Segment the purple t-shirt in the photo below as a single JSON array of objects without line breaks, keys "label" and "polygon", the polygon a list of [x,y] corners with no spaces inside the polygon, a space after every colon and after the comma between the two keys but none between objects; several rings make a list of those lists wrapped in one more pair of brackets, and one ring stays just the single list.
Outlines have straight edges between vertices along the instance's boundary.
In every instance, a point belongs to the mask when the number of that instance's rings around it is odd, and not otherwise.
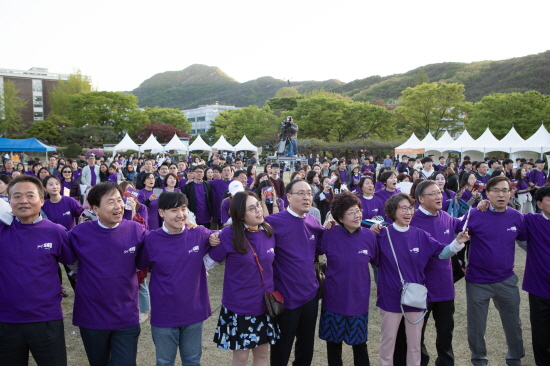
[{"label": "purple t-shirt", "polygon": [[450,190],[443,190],[442,193],[442,210],[446,212],[447,212],[448,208],[450,204],[449,200],[453,200],[456,195],[456,193]]},{"label": "purple t-shirt", "polygon": [[151,231],[155,230],[161,227],[161,218],[158,212],[158,199],[154,199],[156,200],[150,201],[148,209],[147,225],[147,229]]},{"label": "purple t-shirt", "polygon": [[247,177],[247,185],[248,189],[250,187],[253,182],[254,184],[254,178],[252,177]]},{"label": "purple t-shirt", "polygon": [[139,203],[143,204],[145,201],[149,200],[151,195],[153,195],[153,189],[150,190],[150,191],[144,188],[144,189],[139,190],[138,198],[137,198]]},{"label": "purple t-shirt", "polygon": [[82,173],[81,169],[78,169],[73,171],[73,177],[72,179],[77,181],[80,177],[81,177]]},{"label": "purple t-shirt", "polygon": [[340,177],[340,181],[345,184],[347,184],[347,180],[346,171],[344,170],[345,171],[338,170]]},{"label": "purple t-shirt", "polygon": [[221,207],[224,193],[228,190],[229,184],[233,181],[230,179],[226,181],[222,179],[216,179],[209,182],[212,189],[212,199],[214,212],[213,213],[213,220],[222,220],[222,224],[224,222],[222,216],[222,209]]},{"label": "purple t-shirt", "polygon": [[136,272],[136,254],[142,246],[145,237],[146,231],[138,222],[122,220],[116,228],[108,229],[100,227],[97,220],[82,223],[69,232],[69,244],[72,249],[72,262],[79,258],[78,277],[75,294],[73,314],[73,325],[86,328],[109,330],[131,327],[139,324],[138,295],[138,282]]},{"label": "purple t-shirt", "polygon": [[[400,293],[401,283],[396,263],[389,242],[387,232],[389,230],[401,273],[405,282],[424,284],[426,280],[424,270],[430,258],[434,256],[437,258],[445,246],[441,244],[423,230],[411,225],[406,232],[399,232],[391,225],[381,231],[377,238],[379,249],[379,267],[377,293],[378,293],[377,306],[383,310],[388,312],[401,313],[400,303],[401,291]],[[405,306],[403,307],[406,312],[418,312],[422,311],[421,309]]]},{"label": "purple t-shirt", "polygon": [[190,184],[194,184],[196,205],[196,208],[194,213],[196,217],[197,224],[204,224],[210,222],[210,216],[206,200],[204,184],[208,183],[199,183],[201,184],[193,183]]},{"label": "purple t-shirt", "polygon": [[285,308],[292,309],[300,307],[313,299],[316,295],[318,287],[314,264],[314,258],[318,242],[321,238],[324,229],[314,217],[307,213],[304,218],[294,216],[287,210],[264,218],[274,229],[276,242],[274,268],[274,278],[275,288],[282,293],[285,303]]},{"label": "purple t-shirt", "polygon": [[319,254],[326,254],[327,260],[326,279],[325,277],[322,308],[335,313],[350,316],[358,316],[368,313],[371,281],[368,262],[377,262],[378,252],[378,247],[375,234],[369,230],[362,227],[358,233],[348,233],[342,226],[338,225],[333,228],[324,232],[319,250]]},{"label": "purple t-shirt", "polygon": [[550,230],[550,220],[548,220],[541,214],[528,213],[524,215],[528,242],[527,253],[527,257],[525,267],[525,271],[522,289],[534,295],[550,300]]},{"label": "purple t-shirt", "polygon": [[184,189],[185,185],[188,180],[184,178],[183,178],[179,180],[179,189],[182,190]]},{"label": "purple t-shirt", "polygon": [[547,176],[545,172],[543,171],[539,171],[536,169],[534,169],[528,173],[527,176],[530,182],[534,183],[537,186],[541,187],[545,185],[547,180]]},{"label": "purple t-shirt", "polygon": [[118,174],[116,173],[112,174],[110,174],[108,178],[108,181],[115,183],[118,183]]},{"label": "purple t-shirt", "polygon": [[204,321],[211,315],[211,311],[206,274],[203,259],[210,247],[208,240],[212,232],[201,226],[191,230],[185,228],[181,234],[168,234],[161,228],[150,232],[145,238],[144,245],[137,255],[137,265],[138,269],[152,268],[149,286],[151,298],[151,325],[164,328],[179,327]]},{"label": "purple t-shirt", "polygon": [[375,186],[375,192],[377,192],[381,190],[385,190],[385,185],[380,181],[376,181]]},{"label": "purple t-shirt", "polygon": [[[258,257],[263,270],[265,286],[256,261],[247,243],[248,252],[244,254],[236,252],[232,245],[233,235],[233,228],[229,226],[221,231],[220,238],[221,244],[210,249],[210,257],[215,261],[220,262],[226,259],[222,301],[223,306],[235,313],[240,315],[257,316],[265,313],[264,300],[264,293],[274,291],[273,270],[273,263],[275,255],[275,237],[268,238],[265,231],[251,232],[245,231],[245,235]],[[285,308],[287,308],[287,299],[280,288],[274,287],[280,291],[285,301]]]},{"label": "purple t-shirt", "polygon": [[69,253],[66,229],[45,219],[35,224],[22,224],[15,218],[10,226],[0,222],[0,305],[0,322],[13,323],[24,323],[39,322],[63,319],[61,304],[61,287],[58,276],[58,262],[67,263],[73,263]]},{"label": "purple t-shirt", "polygon": [[92,186],[95,186],[97,182],[97,177],[95,171],[95,166],[89,166],[89,168],[91,175],[91,181],[90,181]]},{"label": "purple t-shirt", "polygon": [[351,180],[350,191],[354,193],[360,193],[360,186],[359,188],[360,181],[362,177],[360,174],[356,174],[358,175],[351,175]]},{"label": "purple t-shirt", "polygon": [[[149,230],[148,223],[148,208],[144,204],[140,204],[136,211],[137,214],[141,214],[139,215],[142,216],[145,221],[146,229]],[[133,217],[131,217],[132,211],[130,210],[125,210],[127,209],[124,210],[123,219],[130,221],[132,221]]]},{"label": "purple t-shirt", "polygon": [[[453,300],[455,295],[453,272],[451,259],[440,259],[432,256],[425,267],[424,274],[426,279],[425,283],[428,290],[427,302],[435,302]],[[427,232],[436,240],[444,244],[450,244],[454,238],[454,234],[462,230],[461,220],[452,217],[442,210],[435,216],[426,215],[420,210],[415,212],[410,225],[417,227]]]},{"label": "purple t-shirt", "polygon": [[385,216],[384,203],[380,198],[373,195],[371,199],[367,199],[361,195],[358,197],[362,204],[362,210],[363,214],[362,219],[370,219],[374,216]]},{"label": "purple t-shirt", "polygon": [[490,284],[504,281],[514,274],[515,240],[526,240],[524,216],[514,209],[509,208],[502,212],[494,212],[490,210],[483,212],[476,210],[470,210],[468,227],[471,238],[470,243],[466,276],[466,281],[479,284]]},{"label": "purple t-shirt", "polygon": [[[363,165],[361,169],[361,172],[363,175],[368,174],[368,175],[373,176],[374,173],[372,172],[375,172],[375,169],[373,165]],[[369,171],[367,174],[367,170]]]},{"label": "purple t-shirt", "polygon": [[56,203],[52,203],[49,199],[45,200],[42,209],[50,221],[62,225],[68,231],[76,226],[76,222],[84,210],[80,203],[73,198],[72,197],[62,196],[60,201]]},{"label": "purple t-shirt", "polygon": [[229,198],[227,198],[223,200],[221,207],[221,223],[224,224],[228,221],[230,217],[229,210],[230,202]]}]

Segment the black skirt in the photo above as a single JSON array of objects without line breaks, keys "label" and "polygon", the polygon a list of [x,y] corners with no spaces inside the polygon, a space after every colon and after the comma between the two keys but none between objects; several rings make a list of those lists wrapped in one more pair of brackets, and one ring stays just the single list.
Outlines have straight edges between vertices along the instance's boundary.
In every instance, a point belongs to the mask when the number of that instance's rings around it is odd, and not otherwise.
[{"label": "black skirt", "polygon": [[255,348],[266,343],[275,344],[276,340],[280,338],[280,330],[276,318],[272,318],[266,314],[258,316],[250,316],[238,315],[223,306],[222,305],[218,322],[214,337],[214,341],[218,348],[229,350],[247,350]]}]

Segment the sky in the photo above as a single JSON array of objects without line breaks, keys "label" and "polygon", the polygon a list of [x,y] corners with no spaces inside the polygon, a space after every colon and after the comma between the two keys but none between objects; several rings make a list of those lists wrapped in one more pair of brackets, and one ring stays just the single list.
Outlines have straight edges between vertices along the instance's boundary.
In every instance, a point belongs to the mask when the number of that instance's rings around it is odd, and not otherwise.
[{"label": "sky", "polygon": [[256,1],[125,0],[63,1],[0,0],[0,20],[3,35],[0,50],[0,68],[26,70],[32,67],[43,67],[52,72],[70,73],[78,69],[92,78],[93,85],[100,90],[115,91],[132,91],[143,81],[160,72],[181,70],[193,64],[216,66],[241,83],[264,76],[293,81],[338,79],[347,82],[375,75],[388,75],[405,72],[427,64],[446,62],[468,62],[506,59],[544,52],[550,48],[547,14],[550,6],[547,0],[529,0],[518,3],[489,0],[440,1],[346,1],[304,0]]}]

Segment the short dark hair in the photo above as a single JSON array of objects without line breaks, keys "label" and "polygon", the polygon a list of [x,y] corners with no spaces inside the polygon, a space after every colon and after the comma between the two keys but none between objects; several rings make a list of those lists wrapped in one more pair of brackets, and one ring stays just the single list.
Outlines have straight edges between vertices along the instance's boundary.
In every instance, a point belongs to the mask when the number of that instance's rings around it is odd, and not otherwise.
[{"label": "short dark hair", "polygon": [[444,159],[446,158],[443,156],[441,156],[437,159],[439,160],[443,158]]},{"label": "short dark hair", "polygon": [[370,179],[374,185],[375,181],[373,177],[369,175],[366,175],[362,177],[360,181],[359,188],[360,189],[362,188],[366,179]]},{"label": "short dark hair", "polygon": [[414,192],[416,199],[424,194],[425,189],[432,185],[436,185],[436,184],[435,180],[424,180],[418,184]]},{"label": "short dark hair", "polygon": [[202,165],[195,165],[190,168],[190,171],[193,172],[198,169],[202,169],[204,171],[206,168],[206,166]]},{"label": "short dark hair", "polygon": [[502,165],[506,165],[514,162],[512,161],[514,160],[512,160],[508,158],[506,159],[504,159],[502,163]]},{"label": "short dark hair", "polygon": [[172,173],[168,173],[164,178],[163,182],[162,182],[165,187],[167,187],[167,181],[170,176],[175,178],[176,182],[176,188],[177,188],[179,180],[177,176],[176,175]]},{"label": "short dark hair", "polygon": [[245,174],[246,176],[246,171],[242,170],[236,170],[233,175],[233,178],[237,178],[240,176],[238,175]]},{"label": "short dark hair", "polygon": [[536,192],[536,201],[538,201],[542,202],[545,196],[546,197],[550,197],[550,186],[546,186],[545,184],[545,186],[538,188]]},{"label": "short dark hair", "polygon": [[177,191],[164,191],[159,195],[158,202],[158,209],[166,210],[183,206],[188,206],[188,200],[186,196],[182,193]]},{"label": "short dark hair", "polygon": [[296,183],[303,182],[307,183],[308,182],[302,179],[298,179],[300,180],[296,180],[292,181],[286,185],[285,190],[286,193],[291,193],[293,187]]},{"label": "short dark hair", "polygon": [[88,193],[87,198],[88,202],[92,208],[94,206],[100,207],[100,203],[103,196],[110,192],[114,190],[118,191],[122,197],[123,193],[121,187],[117,184],[113,182],[107,181],[106,182],[102,182],[92,187]]},{"label": "short dark hair", "polygon": [[324,163],[329,161],[326,159],[322,159],[320,162],[320,164],[323,164]]},{"label": "short dark hair", "polygon": [[222,173],[222,167],[218,165],[216,165],[212,167],[213,172],[214,171],[219,171],[217,172]]},{"label": "short dark hair", "polygon": [[[491,175],[491,178],[498,177],[496,176],[501,176],[503,172],[502,170],[498,169],[496,170],[494,170]],[[521,174],[521,169],[520,172]]]},{"label": "short dark hair", "polygon": [[331,208],[331,213],[333,217],[338,224],[342,225],[340,220],[344,215],[347,210],[354,206],[358,206],[360,210],[362,207],[361,201],[357,197],[357,196],[347,191],[341,193],[334,196],[330,204]]},{"label": "short dark hair", "polygon": [[433,164],[433,159],[429,157],[424,157],[426,158],[421,159],[421,164],[425,164],[427,162],[432,162]]},{"label": "short dark hair", "polygon": [[462,165],[464,167],[466,165],[471,165],[472,163],[473,162],[469,160],[465,160]]},{"label": "short dark hair", "polygon": [[393,175],[395,175],[394,171],[388,170],[386,171],[385,171],[380,175],[378,180],[384,184],[386,184],[387,180]]},{"label": "short dark hair", "polygon": [[241,161],[242,163],[242,159],[238,158],[237,158],[233,161],[236,162]]},{"label": "short dark hair", "polygon": [[476,169],[478,169],[482,164],[486,164],[486,162],[484,161],[480,161],[476,163]]},{"label": "short dark hair", "polygon": [[398,208],[398,204],[401,200],[405,199],[409,202],[411,206],[414,206],[415,201],[407,194],[403,193],[399,193],[390,197],[387,201],[385,205],[385,210],[386,216],[390,217],[391,219],[395,221],[396,216],[395,214]]},{"label": "short dark hair", "polygon": [[279,164],[275,162],[276,163],[272,163],[271,166],[271,168],[280,168],[280,165]]},{"label": "short dark hair", "polygon": [[13,186],[18,183],[23,183],[27,182],[32,183],[37,187],[38,193],[40,198],[44,198],[44,187],[41,181],[36,177],[24,174],[18,176],[10,181],[7,188],[8,196],[10,196],[10,191]]},{"label": "short dark hair", "polygon": [[503,181],[506,181],[508,185],[508,188],[511,189],[511,183],[508,177],[502,176],[496,176],[498,177],[491,178],[487,183],[485,187],[485,188],[487,192],[489,191],[495,186],[499,183]]},{"label": "short dark hair", "polygon": [[151,174],[156,180],[155,174],[151,172],[149,172],[144,174],[141,180],[141,182],[143,185],[145,181]]},{"label": "short dark hair", "polygon": [[491,167],[492,167],[493,164],[499,161],[496,159],[491,159],[490,161],[489,159],[488,166]]}]

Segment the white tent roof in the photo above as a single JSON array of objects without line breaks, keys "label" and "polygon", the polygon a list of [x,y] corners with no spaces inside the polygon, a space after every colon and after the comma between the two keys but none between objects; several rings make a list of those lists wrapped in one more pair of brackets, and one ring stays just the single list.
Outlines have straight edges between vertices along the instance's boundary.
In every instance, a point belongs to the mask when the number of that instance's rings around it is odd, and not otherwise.
[{"label": "white tent roof", "polygon": [[433,136],[429,131],[428,133],[425,137],[421,142],[421,146],[427,150],[427,146],[428,147],[437,141],[435,139]]},{"label": "white tent roof", "polygon": [[244,135],[240,141],[234,147],[235,151],[252,151],[257,152],[257,150],[258,148],[251,143],[250,142],[245,135]]},{"label": "white tent roof", "polygon": [[218,139],[218,140],[211,148],[214,150],[223,150],[234,151],[234,147],[230,144],[227,141],[223,135]]},{"label": "white tent roof", "polygon": [[488,126],[484,133],[477,139],[473,142],[468,145],[463,145],[462,150],[465,151],[478,151],[484,153],[491,150],[486,149],[487,146],[498,146],[499,141],[492,133]]},{"label": "white tent roof", "polygon": [[465,146],[469,145],[470,143],[474,142],[474,140],[468,132],[467,130],[464,130],[462,134],[452,143],[448,146],[449,150],[463,151],[462,147]]},{"label": "white tent roof", "polygon": [[139,151],[139,146],[131,139],[127,133],[124,137],[117,145],[113,147],[113,151],[119,151],[132,150]]},{"label": "white tent roof", "polygon": [[187,145],[183,143],[177,135],[178,134],[174,134],[174,136],[170,141],[169,143],[165,145],[164,149],[166,150],[164,151],[175,150],[183,150],[187,151],[188,147]]},{"label": "white tent roof", "polygon": [[449,147],[454,141],[453,139],[448,132],[449,131],[445,131],[441,138],[430,145],[425,147],[426,152],[427,151],[437,151],[441,152],[450,150]]},{"label": "white tent roof", "polygon": [[544,152],[550,151],[550,135],[542,123],[540,128],[529,138],[524,143],[523,147],[512,148],[512,152],[523,151],[529,151],[536,152],[541,154]]},{"label": "white tent roof", "polygon": [[517,132],[513,126],[508,134],[503,138],[495,145],[487,145],[485,148],[485,152],[497,151],[501,151],[511,153],[511,149],[516,148],[523,148],[526,146],[525,141]]},{"label": "white tent roof", "polygon": [[144,144],[141,145],[140,148],[141,151],[148,150],[153,150],[164,151],[164,147],[157,141],[155,137],[151,134]]},{"label": "white tent roof", "polygon": [[210,146],[204,142],[204,141],[199,134],[194,142],[189,146],[188,151],[192,151],[201,150],[211,151],[212,150]]},{"label": "white tent roof", "polygon": [[394,149],[396,150],[394,150],[396,154],[409,153],[422,153],[425,151],[424,150],[419,139],[418,139],[414,133],[412,133],[408,140],[406,142],[399,146]]}]

